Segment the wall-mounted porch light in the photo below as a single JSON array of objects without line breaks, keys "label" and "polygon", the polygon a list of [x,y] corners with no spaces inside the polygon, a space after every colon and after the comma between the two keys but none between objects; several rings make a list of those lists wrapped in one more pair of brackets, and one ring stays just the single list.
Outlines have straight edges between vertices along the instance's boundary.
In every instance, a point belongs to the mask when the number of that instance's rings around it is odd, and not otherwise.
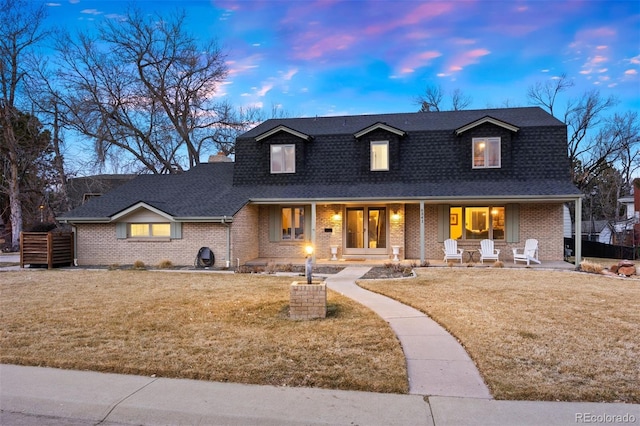
[{"label": "wall-mounted porch light", "polygon": [[398,210],[396,210],[392,213],[391,218],[394,221],[399,221],[401,216]]}]

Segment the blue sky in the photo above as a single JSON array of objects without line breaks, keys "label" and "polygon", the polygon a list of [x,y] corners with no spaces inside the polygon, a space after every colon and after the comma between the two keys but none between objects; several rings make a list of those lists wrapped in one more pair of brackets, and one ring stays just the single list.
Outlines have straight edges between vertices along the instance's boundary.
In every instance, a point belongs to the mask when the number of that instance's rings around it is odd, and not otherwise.
[{"label": "blue sky", "polygon": [[[304,0],[192,0],[188,1],[138,0],[137,5],[147,11],[163,14],[179,9],[186,9],[190,32],[205,40],[215,37],[227,56],[229,76],[217,95],[227,97],[234,106],[280,107],[290,116],[302,116],[405,112],[415,111],[419,108],[415,101],[428,85],[441,85],[447,94],[457,88],[473,99],[471,108],[527,106],[526,89],[535,82],[544,82],[565,72],[576,84],[560,103],[595,88],[605,96],[616,95],[620,101],[618,111],[640,110],[640,2],[636,0],[524,1],[500,0],[450,1],[443,2],[366,0],[358,1]],[[103,19],[118,19],[128,5],[129,1],[53,0],[47,3],[51,22],[71,29],[90,29]]]}]

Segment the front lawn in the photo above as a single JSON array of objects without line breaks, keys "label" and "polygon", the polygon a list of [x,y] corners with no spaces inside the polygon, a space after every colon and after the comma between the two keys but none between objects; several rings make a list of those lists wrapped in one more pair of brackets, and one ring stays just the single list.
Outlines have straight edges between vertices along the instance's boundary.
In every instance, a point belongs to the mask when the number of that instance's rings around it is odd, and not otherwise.
[{"label": "front lawn", "polygon": [[187,273],[146,271],[24,270],[13,272],[0,272],[0,362],[5,363],[131,374],[285,386],[302,386],[379,392],[406,393],[408,389],[404,355],[398,341],[386,322],[359,304],[332,292],[328,296],[328,318],[324,320],[294,321],[288,319],[289,289],[291,278],[251,274]]},{"label": "front lawn", "polygon": [[360,285],[408,304],[431,316],[460,340],[478,366],[496,399],[518,400],[640,402],[640,278],[626,279],[568,271],[549,271],[529,269],[464,268],[420,268],[416,279],[378,281],[361,279]]}]

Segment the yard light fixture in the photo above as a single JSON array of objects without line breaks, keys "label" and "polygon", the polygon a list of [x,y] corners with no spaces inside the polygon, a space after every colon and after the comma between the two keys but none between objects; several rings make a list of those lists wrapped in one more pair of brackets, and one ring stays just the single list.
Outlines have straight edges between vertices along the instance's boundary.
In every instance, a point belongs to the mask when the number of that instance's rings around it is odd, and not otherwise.
[{"label": "yard light fixture", "polygon": [[313,259],[312,256],[314,249],[312,245],[307,245],[305,248],[306,255],[305,273],[307,280],[307,284],[311,284],[312,282],[312,263]]}]

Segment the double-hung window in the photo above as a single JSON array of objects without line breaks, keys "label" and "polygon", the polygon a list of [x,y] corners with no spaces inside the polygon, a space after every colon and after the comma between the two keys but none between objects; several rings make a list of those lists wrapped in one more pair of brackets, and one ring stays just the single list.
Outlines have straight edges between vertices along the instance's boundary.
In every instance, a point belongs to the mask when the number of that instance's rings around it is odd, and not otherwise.
[{"label": "double-hung window", "polygon": [[372,141],[370,144],[371,171],[389,171],[389,141]]},{"label": "double-hung window", "polygon": [[472,144],[473,168],[501,168],[501,139],[498,137],[492,137],[490,138],[473,138]]},{"label": "double-hung window", "polygon": [[270,158],[270,169],[272,174],[285,173],[295,173],[295,144],[284,144],[282,145],[271,145]]}]

